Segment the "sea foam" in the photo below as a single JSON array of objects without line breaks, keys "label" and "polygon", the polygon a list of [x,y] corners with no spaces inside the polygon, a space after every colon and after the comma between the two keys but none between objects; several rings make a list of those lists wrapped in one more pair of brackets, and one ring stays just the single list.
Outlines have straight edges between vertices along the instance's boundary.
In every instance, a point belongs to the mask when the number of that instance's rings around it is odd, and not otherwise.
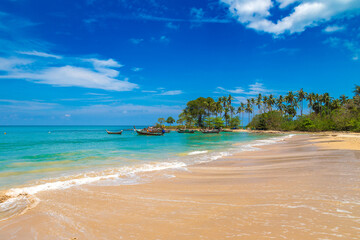
[{"label": "sea foam", "polygon": [[90,172],[73,176],[69,176],[61,179],[50,179],[48,182],[25,187],[13,188],[7,191],[5,195],[11,197],[0,204],[0,220],[3,220],[11,215],[19,214],[27,209],[30,205],[39,200],[33,195],[43,191],[66,189],[72,187],[95,183],[101,181],[132,178],[136,178],[143,173],[174,169],[181,169],[186,170],[186,167],[190,165],[214,161],[221,158],[232,155],[239,152],[246,151],[257,151],[259,146],[267,145],[282,141],[295,135],[288,135],[284,136],[261,140],[257,140],[226,151],[216,152],[210,152],[205,150],[201,151],[195,151],[188,153],[189,157],[181,160],[175,161],[162,162],[142,164],[134,166],[126,166],[118,168],[109,169],[101,172]]}]

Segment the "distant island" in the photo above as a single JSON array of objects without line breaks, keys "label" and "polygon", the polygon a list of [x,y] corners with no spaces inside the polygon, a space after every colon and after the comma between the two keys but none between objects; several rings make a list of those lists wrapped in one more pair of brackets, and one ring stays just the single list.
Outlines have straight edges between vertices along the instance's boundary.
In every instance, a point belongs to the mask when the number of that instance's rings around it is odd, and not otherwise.
[{"label": "distant island", "polygon": [[[234,106],[234,99],[231,95],[220,97],[216,100],[210,97],[200,97],[187,103],[186,107],[178,117],[176,128],[244,128],[256,130],[298,131],[347,131],[360,132],[360,85],[355,85],[353,98],[343,95],[338,98],[331,97],[329,93],[317,94],[319,93],[308,93],[301,89],[295,92],[291,91],[286,95],[276,97],[272,94],[263,96],[261,93],[255,98],[246,99],[246,103],[241,102],[239,106]],[[166,120],[160,117],[157,124],[161,125],[166,122],[171,126],[175,121],[174,118],[170,117]],[[244,118],[247,118],[248,124],[244,126]],[[308,111],[305,115],[306,105]]]}]

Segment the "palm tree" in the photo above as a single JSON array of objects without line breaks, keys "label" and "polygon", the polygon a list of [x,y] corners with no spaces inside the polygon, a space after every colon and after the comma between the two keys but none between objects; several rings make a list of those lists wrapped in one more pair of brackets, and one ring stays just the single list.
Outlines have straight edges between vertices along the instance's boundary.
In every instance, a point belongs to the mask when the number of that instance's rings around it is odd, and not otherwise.
[{"label": "palm tree", "polygon": [[307,94],[306,100],[307,99],[309,103],[308,106],[310,109],[310,114],[311,114],[313,107],[314,103],[316,100],[316,95],[313,93],[309,93],[311,94]]},{"label": "palm tree", "polygon": [[296,101],[295,96],[292,91],[289,91],[287,95],[285,96],[285,100],[288,104],[293,105],[295,101]]},{"label": "palm tree", "polygon": [[223,108],[222,107],[222,99],[220,96],[215,104],[215,108],[216,116],[217,118],[219,113],[221,116]]},{"label": "palm tree", "polygon": [[260,114],[261,111],[259,110],[261,110],[262,102],[262,96],[260,92],[257,98],[256,103],[256,104],[258,108]]},{"label": "palm tree", "polygon": [[247,112],[249,117],[248,125],[250,122],[250,118],[252,111],[253,113],[253,108],[252,108],[250,99],[248,99],[248,104],[247,102],[245,112]]},{"label": "palm tree", "polygon": [[337,109],[341,107],[341,100],[337,99],[336,99],[332,101],[330,105],[331,109],[333,110]]},{"label": "palm tree", "polygon": [[272,107],[275,103],[275,100],[273,95],[271,93],[269,97],[268,96],[267,104],[269,111],[272,111]]},{"label": "palm tree", "polygon": [[242,115],[242,124],[244,124],[244,123],[243,119],[244,121],[243,117],[244,119],[244,114],[246,107],[244,103],[241,103],[240,106],[241,107],[243,111],[241,112],[243,112]]},{"label": "palm tree", "polygon": [[301,88],[297,93],[297,97],[299,102],[301,102],[301,117],[303,114],[303,100],[306,99],[307,95],[307,93],[303,91],[303,88]]},{"label": "palm tree", "polygon": [[353,92],[354,92],[355,96],[360,96],[360,86],[359,85],[355,85],[355,88]]},{"label": "palm tree", "polygon": [[329,94],[330,93],[324,93],[321,97],[322,102],[324,103],[328,111],[326,112],[329,113],[331,101],[332,99]]},{"label": "palm tree", "polygon": [[266,107],[267,109],[266,105],[267,107],[268,97],[266,96],[263,97],[264,109],[266,113]]},{"label": "palm tree", "polygon": [[[253,109],[255,107],[256,99],[255,98],[251,98],[250,101]],[[252,112],[253,114],[255,113],[253,112]],[[254,115],[253,116],[254,118]]]},{"label": "palm tree", "polygon": [[232,119],[232,117],[235,112],[235,108],[234,107],[230,105],[229,109],[230,111],[230,117],[231,115],[230,119]]},{"label": "palm tree", "polygon": [[341,95],[340,98],[341,105],[345,105],[348,101],[348,97],[345,95]]},{"label": "palm tree", "polygon": [[228,106],[231,106],[232,102],[233,99],[234,101],[234,99],[229,93],[228,99],[227,97]]},{"label": "palm tree", "polygon": [[280,95],[276,100],[276,105],[277,107],[280,111],[281,115],[283,115],[283,110],[285,106],[284,103],[283,105],[284,100],[282,95]]},{"label": "palm tree", "polygon": [[241,116],[241,122],[243,125],[243,113],[245,109],[245,104],[244,103],[240,103],[242,104],[238,107],[237,112],[239,115],[240,118]]}]

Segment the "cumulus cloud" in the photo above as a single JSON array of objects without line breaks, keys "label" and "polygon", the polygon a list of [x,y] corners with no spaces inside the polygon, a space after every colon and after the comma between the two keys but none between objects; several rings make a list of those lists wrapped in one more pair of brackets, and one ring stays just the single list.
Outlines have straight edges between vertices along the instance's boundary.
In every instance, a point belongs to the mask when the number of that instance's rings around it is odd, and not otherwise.
[{"label": "cumulus cloud", "polygon": [[[231,13],[242,24],[249,28],[277,35],[287,33],[291,34],[304,31],[307,27],[312,27],[335,18],[351,14],[360,14],[360,1],[356,0],[220,0],[228,6]],[[275,20],[271,20],[273,17],[270,12],[276,9],[282,11],[290,11],[290,14]]]},{"label": "cumulus cloud", "polygon": [[[1,70],[7,73],[0,75],[0,79],[22,79],[38,83],[64,87],[79,87],[99,89],[115,91],[130,91],[139,87],[138,85],[130,82],[124,77],[121,81],[118,77],[120,72],[112,68],[120,68],[122,65],[112,59],[104,60],[92,58],[90,59],[81,59],[82,62],[90,62],[91,66],[75,66],[63,64],[63,61],[57,64],[61,66],[49,66],[46,61],[38,61],[13,57],[11,58],[0,58],[0,70]],[[74,61],[77,59],[71,59]],[[81,65],[81,62],[77,63]]]}]

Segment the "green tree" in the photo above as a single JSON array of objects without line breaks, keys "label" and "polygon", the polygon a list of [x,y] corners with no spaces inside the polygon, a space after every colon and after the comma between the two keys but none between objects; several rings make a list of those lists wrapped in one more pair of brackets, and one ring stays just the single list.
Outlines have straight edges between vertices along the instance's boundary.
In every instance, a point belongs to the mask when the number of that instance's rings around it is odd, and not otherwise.
[{"label": "green tree", "polygon": [[165,121],[165,119],[163,118],[159,118],[158,121],[158,122],[161,126]]},{"label": "green tree", "polygon": [[301,116],[303,116],[303,102],[306,98],[307,97],[307,93],[303,91],[303,88],[302,88],[297,92],[297,96],[298,100],[301,104],[300,107],[301,105],[300,111],[301,109]]},{"label": "green tree", "polygon": [[166,123],[168,123],[171,127],[171,123],[172,125],[175,121],[175,119],[170,116],[170,117],[167,118]]},{"label": "green tree", "polygon": [[355,85],[355,88],[353,92],[354,92],[355,96],[360,96],[360,86],[359,85]]},{"label": "green tree", "polygon": [[240,125],[241,124],[240,119],[238,116],[234,116],[236,117],[231,118],[230,123],[231,124],[229,124],[231,128],[238,128]]},{"label": "green tree", "polygon": [[185,107],[186,113],[186,114],[189,118],[197,120],[196,121],[196,125],[197,125],[200,127],[204,127],[204,119],[207,115],[206,108],[207,110],[206,99],[202,97],[200,97],[196,99],[188,102],[186,108]]}]

